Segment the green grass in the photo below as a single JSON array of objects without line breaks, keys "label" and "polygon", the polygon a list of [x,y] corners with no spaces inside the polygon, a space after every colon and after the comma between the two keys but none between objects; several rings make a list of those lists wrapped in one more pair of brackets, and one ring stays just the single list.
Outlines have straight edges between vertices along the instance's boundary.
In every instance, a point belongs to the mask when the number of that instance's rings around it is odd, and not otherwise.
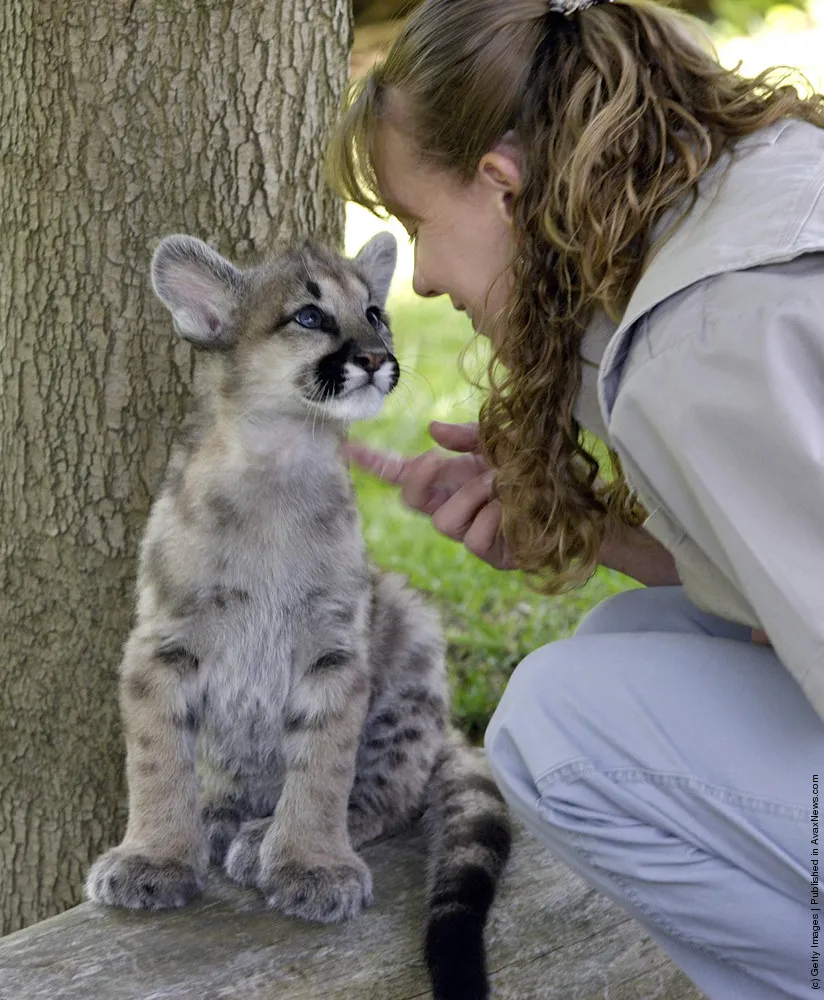
[{"label": "green grass", "polygon": [[[381,567],[405,574],[414,586],[427,593],[440,613],[446,630],[455,719],[473,739],[479,740],[514,667],[532,649],[570,633],[585,611],[608,595],[631,586],[629,579],[603,570],[583,589],[573,594],[549,599],[528,589],[521,574],[495,571],[474,557],[461,546],[437,534],[427,519],[401,506],[395,490],[358,471],[354,472],[366,537],[372,558]],[[434,445],[426,429],[431,419],[462,421],[475,419],[479,399],[459,369],[458,357],[463,346],[472,338],[471,326],[463,316],[452,311],[446,299],[423,300],[399,297],[390,302],[393,332],[401,369],[401,383],[389,399],[380,419],[356,425],[352,436],[375,446],[413,455]],[[466,369],[480,371],[480,355],[476,352],[474,361],[467,360]]]}]

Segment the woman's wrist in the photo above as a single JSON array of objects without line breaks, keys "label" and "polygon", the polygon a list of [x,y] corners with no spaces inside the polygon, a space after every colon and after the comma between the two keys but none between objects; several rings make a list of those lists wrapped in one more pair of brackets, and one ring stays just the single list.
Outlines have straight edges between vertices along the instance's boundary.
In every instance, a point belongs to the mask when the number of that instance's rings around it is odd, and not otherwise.
[{"label": "woman's wrist", "polygon": [[599,555],[599,563],[608,568],[622,573],[647,586],[659,586],[678,585],[680,581],[674,559],[670,552],[666,549],[643,528],[622,527],[611,528],[603,541]]}]

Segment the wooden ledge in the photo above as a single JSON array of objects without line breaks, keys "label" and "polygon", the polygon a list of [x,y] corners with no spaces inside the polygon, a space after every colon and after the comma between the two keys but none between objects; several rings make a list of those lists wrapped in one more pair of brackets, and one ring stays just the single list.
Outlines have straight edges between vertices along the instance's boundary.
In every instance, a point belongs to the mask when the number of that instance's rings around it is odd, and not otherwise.
[{"label": "wooden ledge", "polygon": [[[88,903],[0,940],[0,999],[5,1000],[334,1000],[424,1000],[430,995],[420,953],[424,914],[424,840],[413,832],[364,850],[375,877],[376,903],[357,920],[331,927],[305,924],[266,910],[256,892],[240,890],[215,871],[204,899],[184,910],[152,914],[114,911]],[[700,995],[632,920],[548,855],[536,842],[519,831],[509,866],[488,927],[489,962],[495,1000],[700,1000]]]}]

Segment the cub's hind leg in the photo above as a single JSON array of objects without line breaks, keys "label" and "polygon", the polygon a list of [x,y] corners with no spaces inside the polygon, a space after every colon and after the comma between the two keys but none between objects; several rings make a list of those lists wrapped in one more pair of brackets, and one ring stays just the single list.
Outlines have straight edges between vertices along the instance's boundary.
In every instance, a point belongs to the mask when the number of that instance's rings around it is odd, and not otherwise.
[{"label": "cub's hind leg", "polygon": [[[204,728],[198,746],[198,774],[201,797],[201,814],[209,851],[209,863],[229,868],[229,851],[251,823],[271,822],[281,793],[283,778],[277,753],[271,752],[270,739],[260,736],[260,743],[266,742],[268,749],[263,759],[242,765],[237,754],[232,755],[211,730],[207,711]],[[250,740],[248,749],[261,749]],[[244,879],[236,879],[243,884],[254,884]]]},{"label": "cub's hind leg", "polygon": [[163,909],[183,906],[202,891],[207,858],[199,810],[194,758],[197,719],[197,658],[184,644],[135,635],[128,642],[121,671],[120,693],[126,740],[129,811],[127,832],[122,843],[97,859],[86,878],[86,893],[90,899],[110,905],[136,909]]},{"label": "cub's hind leg", "polygon": [[260,850],[265,836],[273,822],[280,791],[278,779],[268,782],[250,782],[245,784],[235,781],[232,786],[219,791],[206,782],[205,801],[202,814],[210,851],[210,863],[222,865],[230,878],[247,888],[257,887],[260,875]]},{"label": "cub's hind leg", "polygon": [[444,660],[444,645],[437,616],[399,576],[381,573],[375,577],[370,642],[370,654],[373,673],[370,705],[358,748],[355,779],[349,800],[348,817],[350,837],[355,847],[404,828],[420,816],[426,787],[442,742],[448,714],[448,704]]},{"label": "cub's hind leg", "polygon": [[209,850],[209,864],[224,865],[230,848],[246,825],[251,821],[257,822],[263,815],[270,819],[276,805],[276,796],[266,797],[237,782],[231,787],[216,791],[207,780],[203,789],[202,819]]},{"label": "cub's hind leg", "polygon": [[202,811],[202,819],[209,851],[209,864],[222,865],[231,844],[236,837],[243,821],[245,815],[235,799],[227,796],[226,798],[218,798],[211,802],[204,804]]},{"label": "cub's hind leg", "polygon": [[225,857],[225,870],[231,879],[245,888],[255,888],[259,885],[261,874],[260,853],[264,840],[272,825],[274,816],[248,820],[243,823],[230,845]]}]

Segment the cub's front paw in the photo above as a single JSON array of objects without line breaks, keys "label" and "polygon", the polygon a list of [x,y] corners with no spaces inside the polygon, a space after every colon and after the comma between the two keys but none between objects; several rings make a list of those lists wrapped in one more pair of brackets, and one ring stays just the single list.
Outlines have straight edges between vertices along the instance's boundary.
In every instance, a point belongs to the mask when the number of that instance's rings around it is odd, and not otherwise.
[{"label": "cub's front paw", "polygon": [[266,898],[267,905],[287,915],[324,923],[341,921],[355,916],[372,901],[372,878],[369,869],[357,855],[353,854],[334,864],[314,864],[310,861],[292,861],[274,865],[258,877],[258,883]]},{"label": "cub's front paw", "polygon": [[121,852],[116,847],[100,857],[92,866],[86,880],[85,889],[87,897],[92,901],[129,909],[159,909],[178,908],[186,905],[202,892],[204,879],[191,865],[173,860],[154,861],[138,854]]}]

